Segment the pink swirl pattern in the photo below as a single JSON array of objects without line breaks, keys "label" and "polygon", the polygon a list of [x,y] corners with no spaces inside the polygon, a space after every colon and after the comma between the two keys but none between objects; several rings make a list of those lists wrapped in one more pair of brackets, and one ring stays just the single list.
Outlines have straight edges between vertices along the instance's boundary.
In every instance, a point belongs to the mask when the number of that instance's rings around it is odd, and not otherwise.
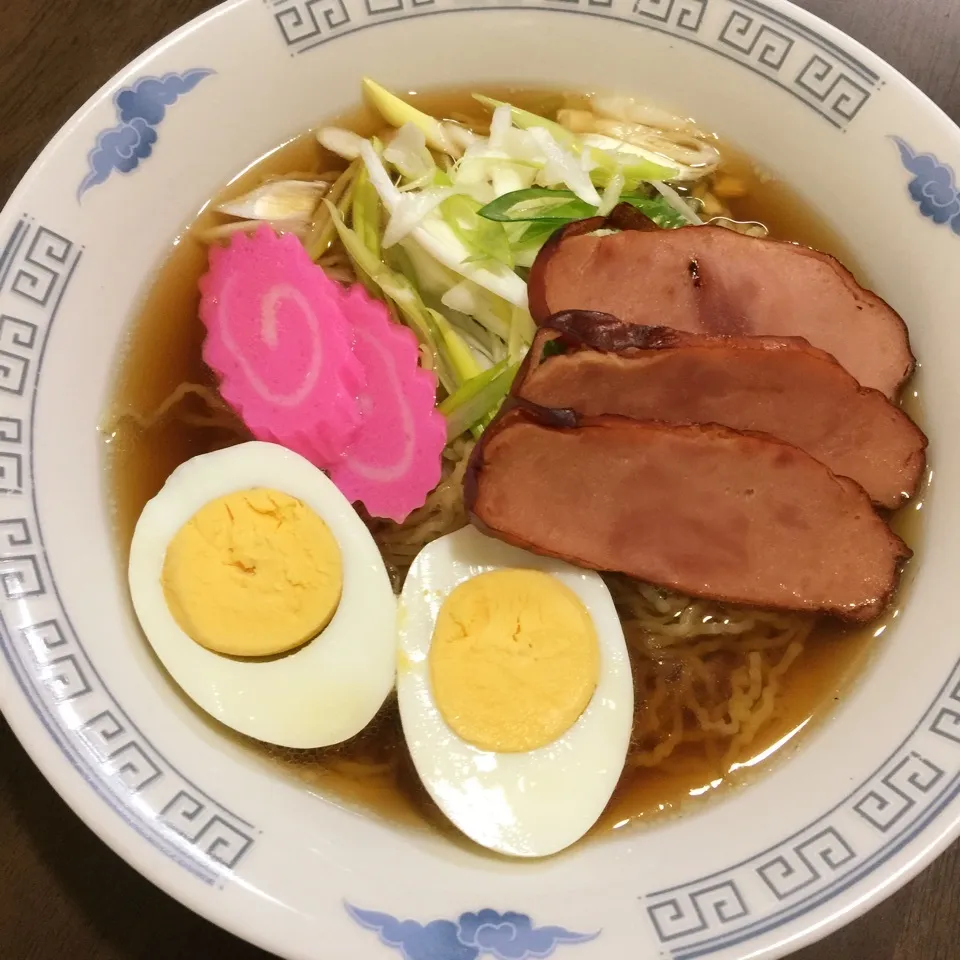
[{"label": "pink swirl pattern", "polygon": [[354,331],[343,310],[340,287],[316,267],[295,235],[279,237],[264,225],[252,236],[236,235],[228,246],[211,248],[209,272],[200,280],[201,297],[200,315],[207,331],[202,357],[220,379],[220,394],[239,414],[257,439],[279,443],[305,456],[319,467],[328,468],[343,454],[362,423],[359,398],[365,382],[364,366],[353,351]]},{"label": "pink swirl pattern", "polygon": [[330,469],[330,477],[349,500],[362,502],[371,515],[401,522],[416,508],[423,505],[429,492],[440,482],[442,452],[446,442],[446,420],[435,408],[436,380],[433,374],[419,367],[418,344],[411,330],[392,322],[383,304],[370,298],[361,285],[356,284],[341,296],[343,309],[355,331],[354,351],[366,371],[366,386],[360,397],[362,419],[360,428],[345,454]]}]

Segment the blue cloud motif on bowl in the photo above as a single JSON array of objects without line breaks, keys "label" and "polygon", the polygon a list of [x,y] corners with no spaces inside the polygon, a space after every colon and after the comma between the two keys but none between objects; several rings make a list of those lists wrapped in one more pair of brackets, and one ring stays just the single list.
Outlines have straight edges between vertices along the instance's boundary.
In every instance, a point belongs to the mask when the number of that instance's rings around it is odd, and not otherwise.
[{"label": "blue cloud motif on bowl", "polygon": [[936,224],[949,224],[955,234],[960,235],[960,198],[953,169],[950,165],[940,162],[932,153],[917,154],[905,140],[897,136],[890,136],[898,148],[903,166],[914,176],[908,187],[910,195],[917,204],[922,215],[933,220]]},{"label": "blue cloud motif on bowl", "polygon": [[461,914],[456,922],[443,919],[431,921],[425,925],[413,920],[400,920],[386,913],[361,909],[347,903],[346,908],[351,917],[364,928],[378,933],[382,943],[400,951],[405,960],[478,960],[483,957],[491,957],[495,960],[538,960],[552,956],[559,945],[586,943],[598,938],[600,931],[588,934],[574,932],[558,926],[535,927],[529,915],[513,912],[501,913],[490,908]]},{"label": "blue cloud motif on bowl", "polygon": [[194,68],[181,73],[168,73],[160,77],[147,76],[139,78],[135,83],[118,91],[113,100],[119,123],[113,127],[101,131],[94,146],[88,153],[88,172],[77,189],[78,202],[90,188],[103,183],[116,171],[125,174],[132,172],[151,155],[158,138],[156,127],[164,120],[167,109],[192,90],[204,79],[216,72],[206,68]]}]

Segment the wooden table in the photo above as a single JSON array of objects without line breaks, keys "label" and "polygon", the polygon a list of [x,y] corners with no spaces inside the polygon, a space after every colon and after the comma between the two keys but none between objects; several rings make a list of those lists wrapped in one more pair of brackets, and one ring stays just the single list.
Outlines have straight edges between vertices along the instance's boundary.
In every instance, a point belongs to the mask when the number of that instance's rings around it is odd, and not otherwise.
[{"label": "wooden table", "polygon": [[[0,959],[5,960],[174,960],[178,958],[253,960],[268,955],[223,933],[155,889],[96,839],[49,787],[0,718]],[[95,90],[136,55],[171,30],[214,4],[205,0],[0,0],[0,206],[46,141]],[[801,4],[862,41],[920,86],[956,120],[960,121],[960,1],[948,0],[798,0]],[[795,955],[795,960],[956,960],[960,955],[960,848],[959,844],[911,884],[869,914],[828,939]]]}]

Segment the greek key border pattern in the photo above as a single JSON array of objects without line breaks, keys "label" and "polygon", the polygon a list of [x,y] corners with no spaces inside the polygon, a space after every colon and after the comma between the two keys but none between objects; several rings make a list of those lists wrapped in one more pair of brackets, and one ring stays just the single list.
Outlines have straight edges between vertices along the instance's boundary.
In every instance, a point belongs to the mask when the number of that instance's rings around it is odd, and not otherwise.
[{"label": "greek key border pattern", "polygon": [[549,10],[615,20],[660,32],[699,46],[739,64],[789,93],[839,130],[845,130],[883,84],[878,75],[858,59],[801,22],[757,0],[518,0],[323,0],[264,0],[279,36],[291,57],[306,53],[338,37],[381,24],[430,15],[491,10]]},{"label": "greek key border pattern", "polygon": [[893,857],[960,794],[960,660],[938,695],[912,732],[882,766],[830,811],[781,843],[723,871],[645,896],[645,911],[658,939],[676,960],[691,960],[740,944],[807,913],[854,884]]},{"label": "greek key border pattern", "polygon": [[33,444],[33,425],[39,381],[49,332],[83,255],[83,248],[58,232],[25,215],[0,247],[0,651],[40,720],[73,767],[128,824],[152,844],[208,884],[219,885],[249,852],[259,831],[192,783],[156,749],[105,685],[63,607],[43,543],[36,502]]}]

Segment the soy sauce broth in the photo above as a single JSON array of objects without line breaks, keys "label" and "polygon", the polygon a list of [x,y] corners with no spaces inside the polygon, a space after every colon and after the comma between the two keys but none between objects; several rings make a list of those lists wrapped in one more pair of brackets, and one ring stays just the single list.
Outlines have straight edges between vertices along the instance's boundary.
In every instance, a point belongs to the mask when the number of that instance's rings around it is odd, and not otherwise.
[{"label": "soy sauce broth", "polygon": [[[215,197],[176,241],[144,300],[119,361],[114,392],[106,415],[105,456],[120,564],[125,568],[134,525],[145,503],[158,492],[168,475],[185,460],[245,436],[238,422],[233,431],[199,429],[170,418],[145,431],[124,415],[154,412],[181,382],[216,386],[201,357],[203,329],[198,317],[198,279],[206,270],[207,247],[197,239],[197,232],[228,220],[212,209],[215,204],[248,191],[268,175],[317,173],[346,166],[320,147],[312,133],[305,133],[249,166]],[[730,769],[721,768],[693,745],[680,746],[668,769],[628,769],[593,833],[597,835],[687,809],[706,796],[750,778],[795,747],[799,733],[827,715],[863,667],[886,623],[879,621],[858,632],[831,625],[819,626],[807,641],[803,653],[783,678],[775,715]],[[221,729],[247,746],[283,775],[294,777],[323,796],[405,825],[429,825],[453,836],[460,836],[433,806],[419,782],[404,745],[395,702],[390,701],[370,727],[349,743],[328,750],[290,751],[263,745]],[[801,243],[834,254],[866,282],[834,232],[785,184],[760,172],[748,157],[721,140],[717,143],[724,159],[720,174],[743,186],[742,194],[725,199],[734,218],[764,222],[772,237]],[[426,112],[485,128],[489,115],[465,90],[411,95],[410,99]],[[488,87],[487,94],[549,116],[562,105],[565,96],[554,91]],[[365,107],[334,121],[367,137],[382,128],[382,121]],[[915,546],[917,502],[898,516],[895,527]]]}]

